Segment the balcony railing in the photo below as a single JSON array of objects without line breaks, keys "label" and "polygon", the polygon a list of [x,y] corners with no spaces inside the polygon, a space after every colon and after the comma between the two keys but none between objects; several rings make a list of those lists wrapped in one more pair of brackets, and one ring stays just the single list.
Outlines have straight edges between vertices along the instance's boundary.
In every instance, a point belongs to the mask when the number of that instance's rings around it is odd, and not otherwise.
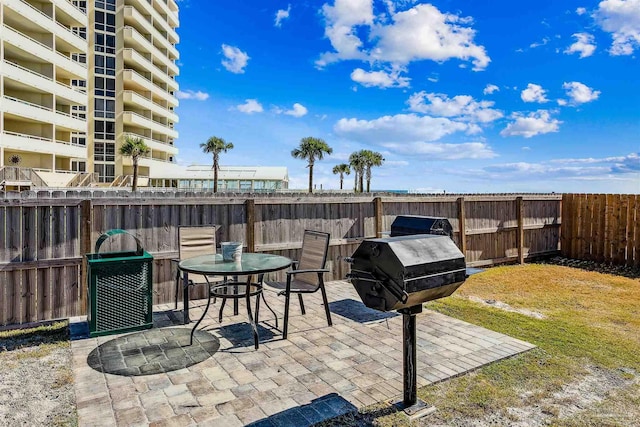
[{"label": "balcony railing", "polygon": [[70,61],[86,69],[87,65],[80,62],[74,61],[71,57],[59,52],[52,47],[48,46],[45,44],[25,34],[6,24],[2,26],[10,32],[14,32],[32,42],[37,44],[41,46],[49,51],[54,52],[58,55],[65,59]]},{"label": "balcony railing", "polygon": [[5,59],[4,62],[21,70],[28,73],[47,80],[75,91],[82,93],[86,93],[86,90],[82,90],[78,87],[75,87],[55,80],[51,77],[44,75],[32,70],[22,66],[14,62]]}]

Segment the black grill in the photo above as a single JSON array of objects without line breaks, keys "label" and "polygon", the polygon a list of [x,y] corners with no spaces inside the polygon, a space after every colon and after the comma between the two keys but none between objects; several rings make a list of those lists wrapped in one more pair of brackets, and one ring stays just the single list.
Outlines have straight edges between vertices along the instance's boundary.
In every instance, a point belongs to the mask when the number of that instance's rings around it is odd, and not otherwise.
[{"label": "black grill", "polygon": [[447,218],[406,215],[400,215],[402,216],[397,216],[391,225],[391,231],[390,236],[396,236],[422,234],[431,234],[447,236],[453,239],[453,229]]},{"label": "black grill", "polygon": [[422,303],[451,295],[466,279],[466,263],[463,255],[452,240],[453,234],[451,225],[446,218],[438,218],[411,216],[398,216],[391,226],[391,238],[365,239],[349,260],[352,264],[351,271],[348,276],[366,307],[382,311],[398,310],[403,316],[403,348],[404,398],[402,405],[408,414],[413,415],[426,407],[424,403],[417,400],[416,337],[416,315],[422,311]]}]

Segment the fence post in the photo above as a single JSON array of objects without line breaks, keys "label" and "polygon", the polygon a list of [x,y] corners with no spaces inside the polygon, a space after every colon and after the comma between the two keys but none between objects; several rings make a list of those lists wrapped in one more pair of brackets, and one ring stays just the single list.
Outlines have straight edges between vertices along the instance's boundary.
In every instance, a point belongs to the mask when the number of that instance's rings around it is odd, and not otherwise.
[{"label": "fence post", "polygon": [[523,197],[519,195],[516,199],[516,204],[517,226],[517,234],[516,241],[517,239],[518,256],[518,260],[519,264],[524,264],[524,235],[523,212]]},{"label": "fence post", "polygon": [[374,197],[374,203],[375,225],[376,237],[378,238],[382,237],[382,231],[383,223],[382,219],[383,213],[383,203],[381,197]]},{"label": "fence post", "polygon": [[465,202],[464,197],[459,197],[457,200],[458,208],[459,230],[459,236],[460,250],[466,258],[467,245],[466,236],[466,224],[465,220],[466,216],[465,211]]},{"label": "fence post", "polygon": [[245,201],[246,219],[246,242],[247,252],[255,252],[255,199],[248,199]]},{"label": "fence post", "polygon": [[88,279],[87,272],[88,268],[87,263],[86,254],[91,253],[92,219],[92,202],[91,198],[86,200],[82,200],[80,204],[80,254],[82,258],[80,274],[80,283],[78,287],[79,299],[80,306],[78,312],[82,314],[86,314],[88,299]]}]

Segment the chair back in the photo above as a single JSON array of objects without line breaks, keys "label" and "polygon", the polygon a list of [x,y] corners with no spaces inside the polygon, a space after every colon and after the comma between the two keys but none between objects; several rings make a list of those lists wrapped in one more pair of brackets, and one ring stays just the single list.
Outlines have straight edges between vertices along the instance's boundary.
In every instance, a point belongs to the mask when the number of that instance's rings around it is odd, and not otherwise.
[{"label": "chair back", "polygon": [[[301,270],[310,269],[321,269],[325,268],[328,251],[330,237],[329,233],[310,230],[305,230],[303,238],[302,250],[297,269]],[[304,273],[296,275],[295,279],[301,281],[312,284],[319,285],[317,273]]]},{"label": "chair back", "polygon": [[193,257],[203,255],[212,254],[216,254],[216,238],[215,234],[216,230],[216,226],[208,226],[180,226],[178,229],[179,251],[179,258],[182,260]]}]

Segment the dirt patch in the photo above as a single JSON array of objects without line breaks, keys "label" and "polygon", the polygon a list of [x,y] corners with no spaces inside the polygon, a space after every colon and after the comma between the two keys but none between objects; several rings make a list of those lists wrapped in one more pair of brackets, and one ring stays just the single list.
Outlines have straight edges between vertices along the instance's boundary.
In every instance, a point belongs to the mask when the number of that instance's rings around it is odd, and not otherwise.
[{"label": "dirt patch", "polygon": [[527,316],[538,319],[543,319],[547,317],[544,314],[536,311],[525,309],[515,308],[506,303],[499,301],[488,299],[484,299],[474,296],[469,296],[468,299],[475,302],[481,303],[481,304],[497,308],[505,311],[518,313]]},{"label": "dirt patch", "polygon": [[0,425],[17,426],[45,425],[50,426],[76,425],[75,396],[73,386],[72,360],[70,347],[64,337],[62,341],[50,335],[43,338],[30,333],[28,340],[21,336],[0,338]]}]

